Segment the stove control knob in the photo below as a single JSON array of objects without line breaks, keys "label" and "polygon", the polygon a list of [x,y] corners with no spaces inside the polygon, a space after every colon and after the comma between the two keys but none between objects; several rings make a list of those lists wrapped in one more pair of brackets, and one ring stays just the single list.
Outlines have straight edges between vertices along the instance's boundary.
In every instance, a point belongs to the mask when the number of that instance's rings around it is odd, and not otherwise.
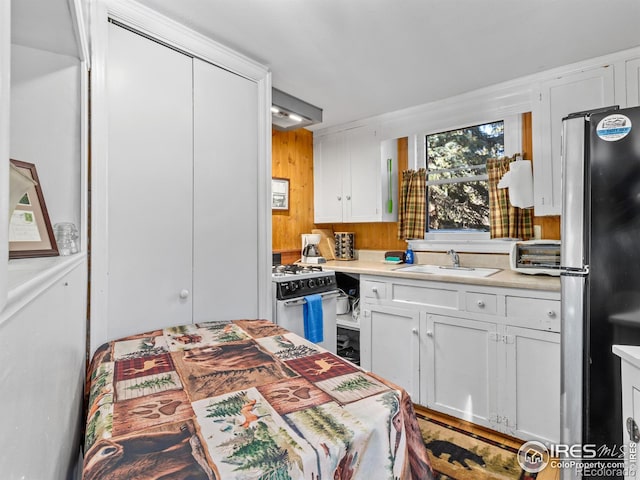
[{"label": "stove control knob", "polygon": [[314,287],[316,283],[315,280],[311,279],[310,280],[309,278],[308,283],[309,288],[313,288]]},{"label": "stove control knob", "polygon": [[298,287],[298,286],[297,282],[291,281],[289,285],[290,285],[290,289],[291,291],[295,291]]},{"label": "stove control knob", "polygon": [[318,281],[317,282],[319,286],[324,286],[325,282],[325,279],[323,278],[318,278]]}]

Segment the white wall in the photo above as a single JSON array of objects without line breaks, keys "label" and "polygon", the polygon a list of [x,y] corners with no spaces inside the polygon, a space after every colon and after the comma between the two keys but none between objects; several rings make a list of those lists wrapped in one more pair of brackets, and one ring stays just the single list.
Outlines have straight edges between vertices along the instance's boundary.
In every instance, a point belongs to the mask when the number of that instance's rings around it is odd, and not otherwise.
[{"label": "white wall", "polygon": [[[10,45],[11,25],[10,0],[0,0],[0,158],[7,158],[9,154],[9,129],[10,83]],[[8,280],[6,262],[2,261],[0,265],[0,312],[6,303],[6,295]],[[0,192],[9,192],[9,166],[7,162],[0,162]],[[8,258],[8,228],[0,228],[0,258],[4,259]],[[7,194],[1,194],[0,199],[0,212],[8,212],[9,199]],[[0,213],[0,219],[6,218]]]},{"label": "white wall", "polygon": [[70,221],[79,227],[81,206],[80,178],[81,172],[80,143],[80,82],[81,68],[79,59],[13,44],[11,67],[10,158],[35,163],[52,225],[59,222]]}]

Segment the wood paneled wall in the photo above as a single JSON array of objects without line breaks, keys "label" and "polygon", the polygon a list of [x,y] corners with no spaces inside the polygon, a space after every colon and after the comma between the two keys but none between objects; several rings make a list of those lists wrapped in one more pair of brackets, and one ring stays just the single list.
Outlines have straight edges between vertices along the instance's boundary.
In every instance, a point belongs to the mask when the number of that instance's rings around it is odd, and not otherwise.
[{"label": "wood paneled wall", "polygon": [[[305,128],[287,132],[272,130],[272,177],[289,178],[289,211],[272,211],[273,250],[279,252],[290,252],[293,257],[301,248],[301,234],[310,233],[313,228],[330,228],[336,231],[355,231],[356,249],[393,250],[405,250],[406,242],[397,239],[397,222],[378,223],[330,224],[314,224],[313,199],[313,134]],[[560,216],[550,216],[548,217],[534,217],[534,223],[542,228],[542,238],[560,239]],[[533,158],[531,114],[526,112],[523,116],[523,157],[527,159]],[[399,172],[406,170],[408,165],[408,143],[406,138],[399,140],[398,150]],[[535,169],[535,159],[533,165]]]},{"label": "wood paneled wall", "polygon": [[272,236],[273,250],[279,252],[295,251],[300,252],[301,248],[301,234],[310,232],[314,228],[313,195],[313,133],[305,129],[299,129],[286,132],[272,130],[272,177],[289,178],[289,207],[288,211],[272,210]]}]

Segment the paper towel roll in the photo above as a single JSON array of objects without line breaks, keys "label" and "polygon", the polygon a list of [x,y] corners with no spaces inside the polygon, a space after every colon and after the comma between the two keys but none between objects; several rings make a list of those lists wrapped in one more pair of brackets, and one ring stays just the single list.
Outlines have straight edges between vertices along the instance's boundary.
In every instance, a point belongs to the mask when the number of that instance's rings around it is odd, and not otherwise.
[{"label": "paper towel roll", "polygon": [[529,208],[533,207],[533,182],[531,161],[527,160],[518,160],[510,163],[510,170],[502,178],[498,184],[498,188],[509,188],[509,200],[512,206],[523,208]]}]

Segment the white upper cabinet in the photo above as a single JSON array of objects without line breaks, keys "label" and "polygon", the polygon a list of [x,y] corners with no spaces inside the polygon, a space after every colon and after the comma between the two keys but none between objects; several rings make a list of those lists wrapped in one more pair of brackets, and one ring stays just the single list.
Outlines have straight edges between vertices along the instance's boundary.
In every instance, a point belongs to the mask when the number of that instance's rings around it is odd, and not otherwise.
[{"label": "white upper cabinet", "polygon": [[627,107],[638,106],[640,105],[640,58],[635,58],[625,62],[626,78],[626,95]]},{"label": "white upper cabinet", "polygon": [[615,104],[614,91],[614,74],[613,67],[606,65],[565,74],[556,78],[540,82],[540,87],[533,103],[534,206],[536,215],[559,215],[561,211],[561,141],[562,119],[568,114]]},{"label": "white upper cabinet", "polygon": [[345,195],[343,199],[343,222],[373,222],[382,220],[380,152],[380,145],[374,129],[370,127],[363,127],[349,131],[347,143],[349,156],[346,166],[348,170],[343,180],[343,191]]},{"label": "white upper cabinet", "polygon": [[342,222],[343,214],[343,181],[345,166],[347,162],[346,133],[342,132],[333,135],[329,135],[314,143],[314,223],[321,223]]},{"label": "white upper cabinet", "polygon": [[[393,221],[397,220],[397,186],[397,153],[391,149],[384,153],[375,126],[362,126],[321,136],[314,143],[314,223],[348,223]],[[387,157],[392,158],[390,173]],[[388,211],[389,199],[391,199],[391,212]]]}]

